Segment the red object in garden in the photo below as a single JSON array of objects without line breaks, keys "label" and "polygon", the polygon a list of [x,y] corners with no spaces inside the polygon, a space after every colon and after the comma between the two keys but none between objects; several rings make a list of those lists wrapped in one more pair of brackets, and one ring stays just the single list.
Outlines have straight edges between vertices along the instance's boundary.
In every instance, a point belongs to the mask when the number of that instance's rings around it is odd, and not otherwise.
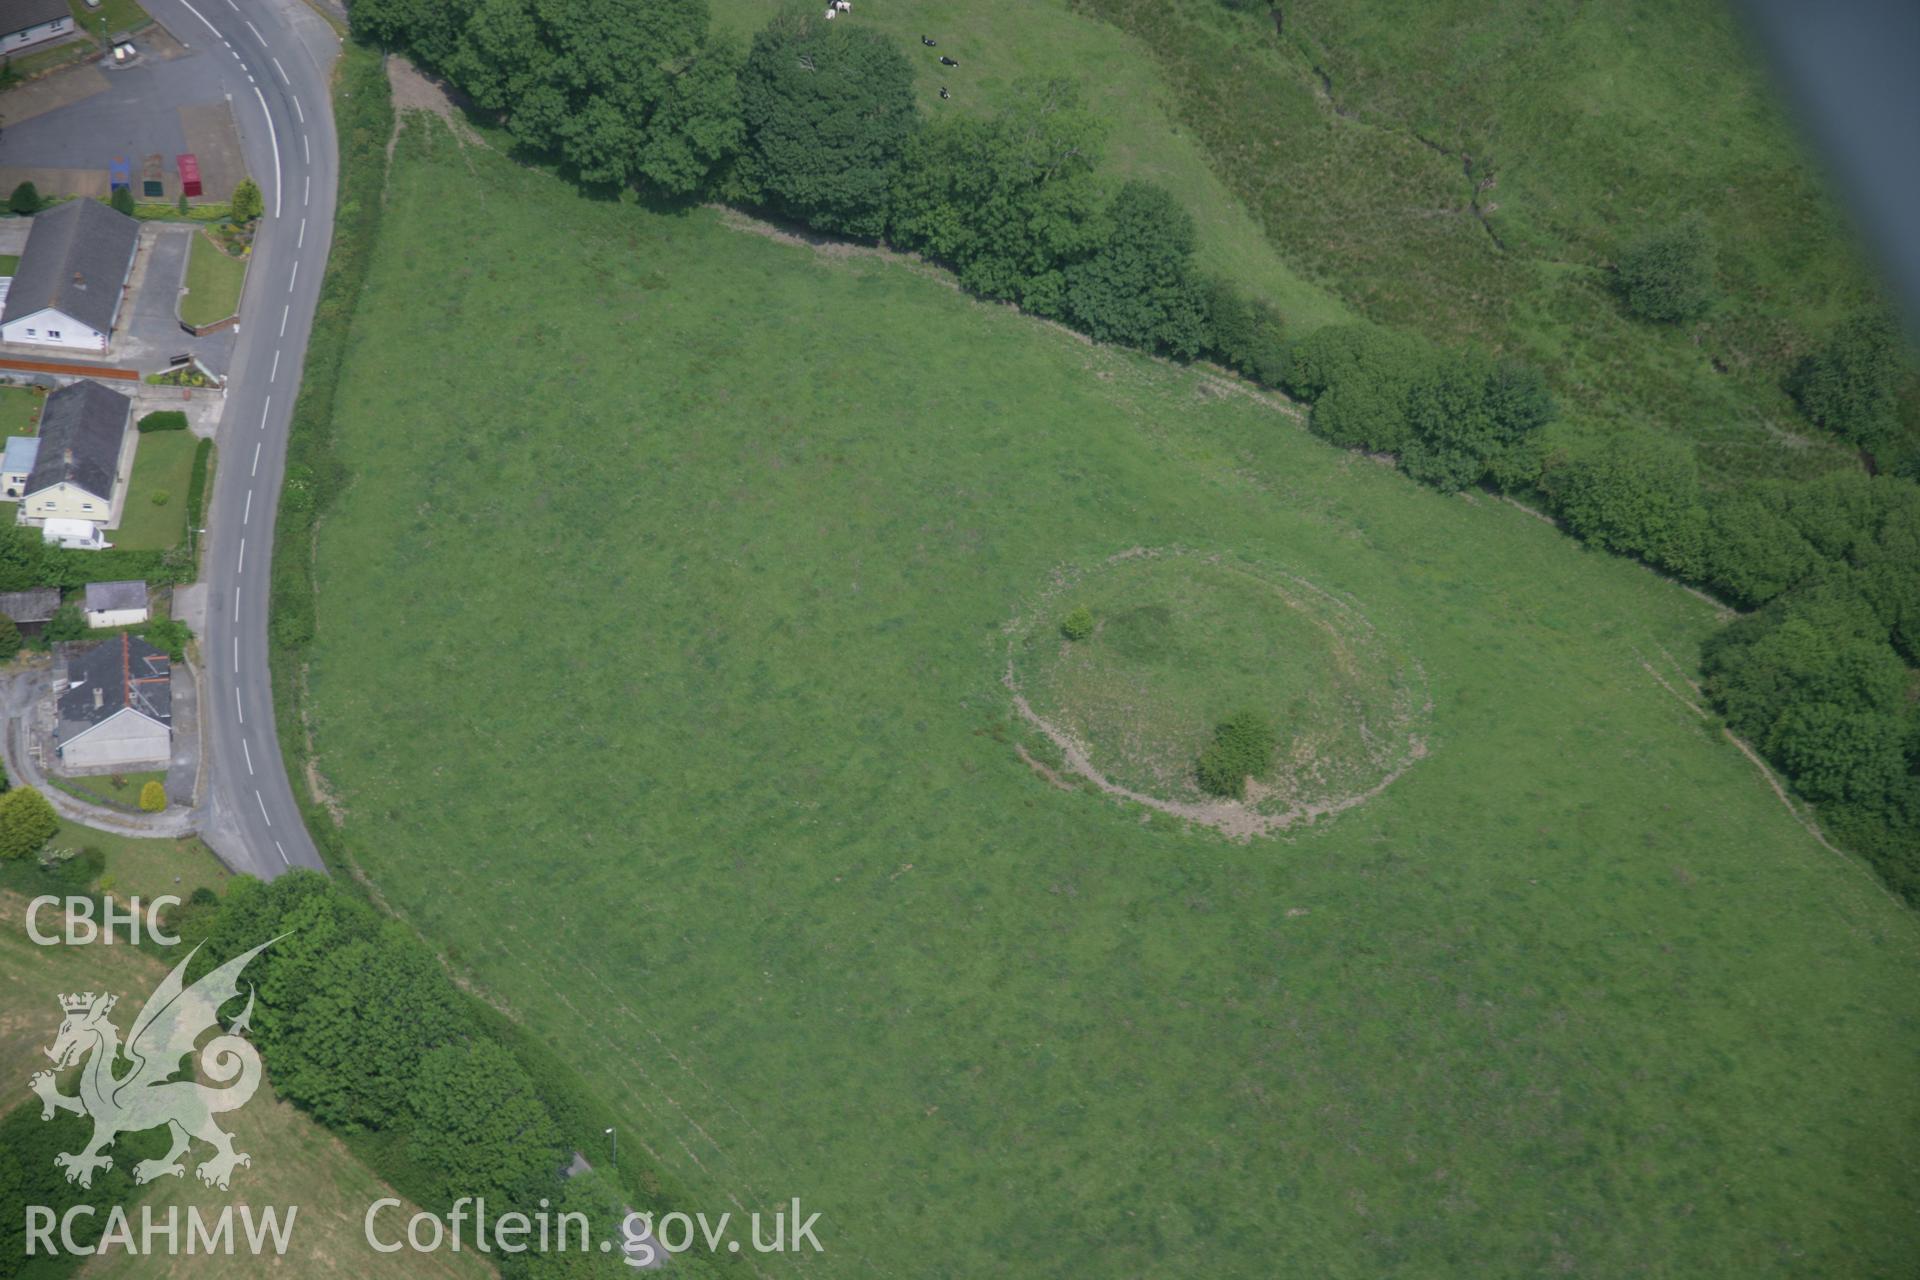
[{"label": "red object in garden", "polygon": [[201,177],[196,155],[189,153],[177,155],[176,161],[182,186],[182,193],[189,197],[197,197],[203,194]]}]

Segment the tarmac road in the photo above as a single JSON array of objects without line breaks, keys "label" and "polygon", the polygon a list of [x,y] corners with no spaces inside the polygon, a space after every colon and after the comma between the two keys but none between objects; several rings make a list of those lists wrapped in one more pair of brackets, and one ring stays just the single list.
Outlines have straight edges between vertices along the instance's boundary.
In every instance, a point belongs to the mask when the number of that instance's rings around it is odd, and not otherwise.
[{"label": "tarmac road", "polygon": [[209,787],[201,831],[222,859],[235,870],[269,878],[291,867],[325,868],[293,799],[278,743],[266,643],[269,577],[277,504],[282,484],[288,428],[330,243],[337,179],[337,149],[328,85],[340,43],[331,28],[299,0],[144,0],[148,8],[190,50],[231,101],[248,167],[263,191],[267,211],[254,244],[217,446],[217,467],[204,543],[207,613],[201,644]]}]

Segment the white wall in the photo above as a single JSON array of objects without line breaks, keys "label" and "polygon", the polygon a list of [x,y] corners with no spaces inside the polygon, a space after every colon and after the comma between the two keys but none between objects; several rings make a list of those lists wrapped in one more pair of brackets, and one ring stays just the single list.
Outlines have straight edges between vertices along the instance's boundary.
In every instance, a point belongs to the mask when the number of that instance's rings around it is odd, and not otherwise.
[{"label": "white wall", "polygon": [[169,760],[171,749],[170,732],[165,726],[133,710],[123,710],[106,721],[62,744],[60,757],[70,769],[138,763],[161,763]]},{"label": "white wall", "polygon": [[104,354],[107,349],[107,336],[94,329],[74,320],[53,309],[44,310],[16,320],[0,329],[0,341]]},{"label": "white wall", "polygon": [[148,609],[122,609],[120,610],[86,611],[84,616],[89,627],[102,628],[132,625],[144,622],[148,619]]},{"label": "white wall", "polygon": [[66,34],[73,30],[71,18],[54,18],[45,23],[0,38],[0,51],[9,53],[47,39]]}]

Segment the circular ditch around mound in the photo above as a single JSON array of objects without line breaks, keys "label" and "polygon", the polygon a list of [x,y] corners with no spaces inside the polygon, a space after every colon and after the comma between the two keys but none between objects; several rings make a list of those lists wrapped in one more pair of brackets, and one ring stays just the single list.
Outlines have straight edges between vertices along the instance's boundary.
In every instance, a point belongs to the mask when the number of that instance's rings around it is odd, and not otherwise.
[{"label": "circular ditch around mound", "polygon": [[[1382,635],[1356,606],[1289,574],[1225,556],[1180,549],[1133,549],[1088,568],[1059,570],[1052,585],[1010,627],[1005,682],[1019,714],[1060,748],[1067,766],[1107,792],[1245,839],[1345,811],[1375,796],[1426,753],[1424,726],[1431,709],[1424,673],[1414,658]],[[1194,767],[1221,722],[1241,711],[1255,711],[1277,729],[1277,746],[1268,770],[1249,779],[1244,800],[1215,797],[1201,790]],[[1091,634],[1069,641],[1061,622],[1082,607],[1092,615]]]}]

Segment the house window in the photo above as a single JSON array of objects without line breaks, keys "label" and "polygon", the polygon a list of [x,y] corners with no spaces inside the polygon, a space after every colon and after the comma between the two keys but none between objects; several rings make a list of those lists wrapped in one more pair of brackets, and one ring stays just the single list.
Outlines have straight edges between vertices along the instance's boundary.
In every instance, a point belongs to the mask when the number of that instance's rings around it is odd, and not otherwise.
[{"label": "house window", "polygon": [[61,331],[49,329],[47,336],[51,339],[59,340],[62,336]]},{"label": "house window", "polygon": [[89,511],[93,510],[93,504],[89,503],[83,503],[83,510]]},{"label": "house window", "polygon": [[51,30],[58,32],[63,29],[66,21],[64,18],[54,18],[50,24]]},{"label": "house window", "polygon": [[26,330],[26,334],[30,337],[37,336],[37,330],[29,326]]}]

